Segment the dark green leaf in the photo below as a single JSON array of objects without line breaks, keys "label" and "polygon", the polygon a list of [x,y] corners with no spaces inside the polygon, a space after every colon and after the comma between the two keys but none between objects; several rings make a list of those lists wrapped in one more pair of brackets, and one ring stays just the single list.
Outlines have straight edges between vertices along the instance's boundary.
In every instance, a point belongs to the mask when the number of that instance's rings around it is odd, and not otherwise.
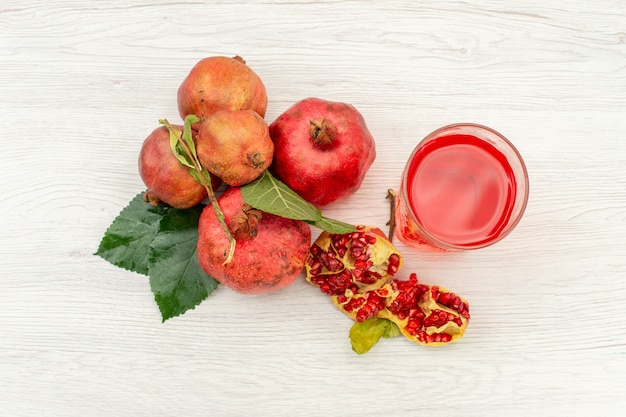
[{"label": "dark green leaf", "polygon": [[355,322],[353,326],[351,327],[349,335],[351,341],[352,349],[358,354],[363,354],[367,352],[378,342],[381,337],[390,338],[400,335],[399,329],[395,323],[387,319],[379,318],[371,318],[362,322]]},{"label": "dark green leaf", "polygon": [[163,321],[181,314],[199,304],[217,287],[218,283],[204,272],[199,265],[196,250],[198,235],[197,225],[203,206],[199,206],[185,210],[175,209],[164,204],[153,206],[144,201],[140,193],[122,211],[107,230],[95,254],[117,266],[149,276],[152,290],[157,304],[161,312]]},{"label": "dark green leaf", "polygon": [[336,220],[327,218],[323,216],[318,221],[309,223],[317,227],[330,233],[340,234],[353,232],[357,230],[355,226],[348,223],[343,222]]},{"label": "dark green leaf", "polygon": [[121,211],[109,227],[99,245],[96,255],[119,267],[142,274],[147,275],[149,271],[150,246],[159,230],[160,221],[165,213],[172,208],[165,205],[152,206],[143,200],[142,192],[130,201],[129,205]]},{"label": "dark green leaf", "polygon": [[199,305],[218,285],[217,281],[205,273],[199,265],[196,249],[198,234],[197,226],[202,206],[186,210],[171,210],[164,215],[160,223],[159,233],[152,242],[150,256],[150,284],[161,313],[163,321],[181,314]]},{"label": "dark green leaf", "polygon": [[321,220],[321,213],[319,209],[302,198],[287,186],[283,183],[274,177],[266,170],[259,178],[251,183],[241,187],[241,191],[244,201],[251,206],[259,210],[286,218],[315,222]]}]

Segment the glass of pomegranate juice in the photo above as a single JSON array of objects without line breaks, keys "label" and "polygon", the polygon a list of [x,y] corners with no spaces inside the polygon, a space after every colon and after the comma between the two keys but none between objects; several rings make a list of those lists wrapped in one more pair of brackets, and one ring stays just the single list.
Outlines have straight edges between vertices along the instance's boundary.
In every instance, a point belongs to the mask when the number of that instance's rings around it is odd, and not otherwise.
[{"label": "glass of pomegranate juice", "polygon": [[458,251],[482,248],[497,242],[506,236],[520,220],[527,204],[529,190],[527,169],[519,153],[507,139],[497,132],[485,126],[464,123],[445,126],[431,133],[418,144],[409,159],[403,174],[401,187],[397,197],[395,220],[395,232],[399,239],[409,246],[450,251]]}]

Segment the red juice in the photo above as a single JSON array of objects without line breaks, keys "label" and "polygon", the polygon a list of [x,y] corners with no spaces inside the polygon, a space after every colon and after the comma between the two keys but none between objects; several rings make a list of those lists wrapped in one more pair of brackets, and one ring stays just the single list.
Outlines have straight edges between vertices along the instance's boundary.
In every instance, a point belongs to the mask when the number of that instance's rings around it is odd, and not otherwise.
[{"label": "red juice", "polygon": [[[414,152],[405,169],[402,188],[398,202],[397,217],[399,236],[405,242],[416,246],[426,244],[448,250],[470,249],[486,246],[500,239],[513,228],[525,208],[527,196],[527,176],[524,165],[516,151],[510,152],[510,147],[501,152],[502,144],[455,129],[449,133],[443,132],[424,141]],[[479,133],[480,126],[471,126]],[[522,177],[522,184],[518,184],[517,177]],[[505,139],[504,144],[512,146]],[[516,165],[512,166],[510,160]]]},{"label": "red juice", "polygon": [[417,152],[408,169],[407,180],[407,199],[421,226],[437,239],[459,246],[487,241],[497,236],[506,224],[511,211],[515,195],[515,181],[512,170],[506,159],[497,149],[473,136],[456,134],[439,138],[429,143]]}]

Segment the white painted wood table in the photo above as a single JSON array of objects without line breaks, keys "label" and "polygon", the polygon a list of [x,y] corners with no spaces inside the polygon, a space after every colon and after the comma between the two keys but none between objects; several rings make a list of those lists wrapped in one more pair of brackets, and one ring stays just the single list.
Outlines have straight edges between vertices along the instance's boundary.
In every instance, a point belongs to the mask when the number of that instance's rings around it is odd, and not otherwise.
[{"label": "white painted wood table", "polygon": [[[0,279],[0,416],[273,416],[623,416],[626,412],[626,3],[620,0],[552,2],[448,1],[139,1],[22,0],[0,5],[0,116],[2,123]],[[509,237],[495,246],[470,253],[442,254],[409,249],[398,243],[405,260],[401,275],[417,272],[423,282],[447,287],[470,300],[472,319],[464,339],[443,348],[424,348],[400,338],[382,341],[362,357],[352,352],[347,335],[352,322],[331,306],[329,299],[300,278],[284,291],[258,296],[241,296],[221,287],[196,309],[162,324],[147,278],[115,267],[93,255],[106,228],[130,199],[143,189],[136,167],[139,146],[161,117],[176,119],[176,89],[192,65],[204,56],[241,54],[265,82],[270,100],[266,119],[270,122],[295,101],[310,96],[352,103],[362,112],[377,142],[377,158],[358,193],[325,209],[326,216],[385,228],[388,214],[387,189],[398,186],[402,168],[413,146],[430,131],[451,122],[468,121],[489,125],[511,138],[526,160],[532,187],[525,217]]]}]

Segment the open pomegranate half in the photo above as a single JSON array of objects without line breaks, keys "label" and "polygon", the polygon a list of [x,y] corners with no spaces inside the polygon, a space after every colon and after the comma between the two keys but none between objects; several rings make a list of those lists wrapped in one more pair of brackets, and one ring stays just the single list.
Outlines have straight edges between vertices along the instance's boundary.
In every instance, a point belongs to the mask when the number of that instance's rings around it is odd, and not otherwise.
[{"label": "open pomegranate half", "polygon": [[353,293],[362,292],[379,287],[398,271],[402,262],[401,254],[391,243],[380,229],[374,227],[358,226],[356,232],[343,234],[333,234],[323,231],[311,247],[305,261],[306,278],[309,283],[319,287],[321,291],[330,295],[342,295],[349,291]]}]

